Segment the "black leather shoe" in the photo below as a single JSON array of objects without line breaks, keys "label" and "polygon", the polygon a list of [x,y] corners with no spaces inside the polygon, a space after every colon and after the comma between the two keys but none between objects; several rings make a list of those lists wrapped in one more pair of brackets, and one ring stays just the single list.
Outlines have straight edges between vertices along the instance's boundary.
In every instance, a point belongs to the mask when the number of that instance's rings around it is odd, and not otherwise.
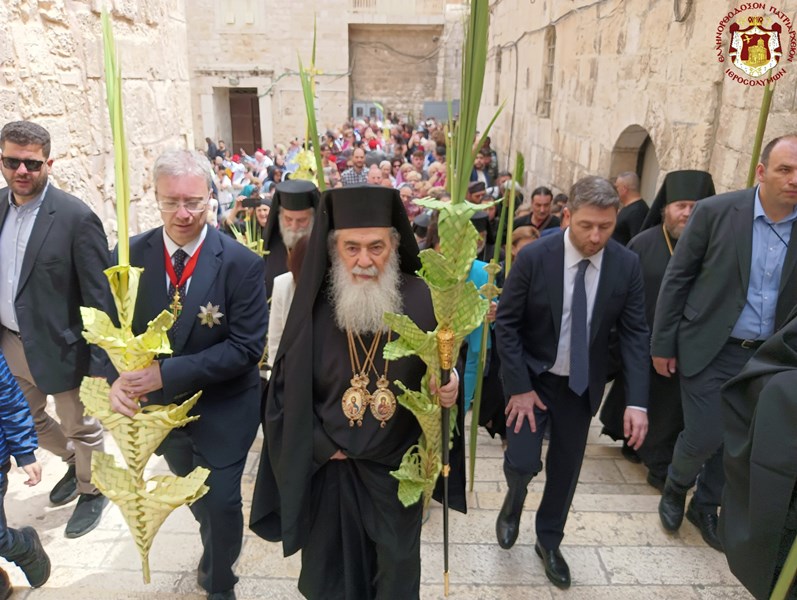
[{"label": "black leather shoe", "polygon": [[649,471],[646,479],[647,483],[659,491],[663,493],[665,484],[666,478],[662,478]]},{"label": "black leather shoe", "polygon": [[524,503],[527,493],[527,484],[522,486],[510,486],[496,521],[496,535],[499,546],[504,549],[510,549],[516,542],[519,532],[520,520]]},{"label": "black leather shoe", "polygon": [[102,515],[103,510],[108,503],[108,499],[101,494],[92,495],[88,494],[80,494],[77,505],[65,528],[65,537],[70,538],[75,538],[80,537],[91,531],[98,525]]},{"label": "black leather shoe", "polygon": [[234,589],[232,589],[222,592],[209,592],[207,596],[207,600],[236,600]]},{"label": "black leather shoe", "polygon": [[664,528],[669,531],[677,531],[683,522],[686,493],[678,492],[668,478],[664,488],[658,509],[661,522]]},{"label": "black leather shoe", "polygon": [[77,489],[77,482],[75,465],[69,465],[66,474],[56,484],[50,493],[49,498],[52,505],[59,506],[70,502],[76,498],[78,494]]},{"label": "black leather shoe", "polygon": [[718,551],[723,552],[722,544],[717,535],[718,519],[716,512],[710,511],[699,511],[692,500],[685,515],[687,519],[700,530],[703,540],[710,546]]},{"label": "black leather shoe", "polygon": [[571,578],[569,568],[559,549],[549,550],[544,549],[538,540],[535,545],[535,550],[537,554],[542,560],[544,564],[545,573],[549,580],[557,587],[563,589],[569,588],[571,584]]}]

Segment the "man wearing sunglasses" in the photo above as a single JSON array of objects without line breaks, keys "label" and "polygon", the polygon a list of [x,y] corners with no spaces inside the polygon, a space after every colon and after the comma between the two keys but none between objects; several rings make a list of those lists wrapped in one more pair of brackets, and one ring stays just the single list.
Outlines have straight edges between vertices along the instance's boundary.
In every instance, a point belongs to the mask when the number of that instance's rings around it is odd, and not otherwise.
[{"label": "man wearing sunglasses", "polygon": [[[9,187],[0,190],[0,339],[2,351],[30,406],[39,439],[40,446],[62,458],[68,465],[67,473],[49,493],[52,505],[62,505],[79,496],[77,505],[66,526],[65,537],[72,538],[82,536],[97,526],[107,502],[91,482],[91,452],[104,450],[102,424],[85,414],[79,395],[79,386],[84,375],[102,375],[102,350],[89,346],[82,338],[81,306],[102,308],[111,291],[102,270],[109,266],[108,244],[102,225],[96,214],[81,200],[56,188],[49,180],[51,142],[49,133],[39,125],[24,121],[7,123],[0,133],[1,171]],[[45,412],[48,394],[53,395],[60,424]]]}]

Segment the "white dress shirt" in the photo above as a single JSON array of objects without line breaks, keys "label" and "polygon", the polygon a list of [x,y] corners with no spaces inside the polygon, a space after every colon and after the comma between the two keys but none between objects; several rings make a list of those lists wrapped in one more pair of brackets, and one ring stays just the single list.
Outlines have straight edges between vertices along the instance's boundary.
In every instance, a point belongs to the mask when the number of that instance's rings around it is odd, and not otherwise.
[{"label": "white dress shirt", "polygon": [[[172,263],[174,264],[173,256],[178,249],[182,249],[188,256],[188,258],[192,257],[205,239],[207,231],[207,224],[202,229],[199,236],[182,247],[171,239],[166,232],[165,227],[163,229],[163,238],[165,246],[170,257],[172,257]],[[189,286],[192,278],[190,276],[185,284],[184,294],[187,295]],[[166,279],[166,285],[167,295],[171,282],[167,272]]]},{"label": "white dress shirt", "polygon": [[[584,257],[573,245],[570,238],[570,231],[568,227],[564,234],[564,266],[562,318],[556,360],[550,372],[559,376],[568,377],[570,373],[571,314],[573,290],[579,263],[586,258],[590,262],[585,273],[585,283],[587,303],[587,330],[589,338],[591,330],[591,323],[603,256],[603,249],[591,257]],[[587,339],[587,348],[589,344]]]}]

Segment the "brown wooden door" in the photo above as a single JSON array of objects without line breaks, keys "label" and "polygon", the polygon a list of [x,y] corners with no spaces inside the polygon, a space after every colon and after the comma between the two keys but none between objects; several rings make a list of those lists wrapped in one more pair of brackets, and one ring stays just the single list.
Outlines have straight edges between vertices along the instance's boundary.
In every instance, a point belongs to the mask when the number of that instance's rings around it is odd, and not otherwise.
[{"label": "brown wooden door", "polygon": [[242,147],[250,156],[261,146],[260,120],[258,99],[256,89],[243,89],[230,89],[229,97],[232,132],[232,150],[234,154],[239,152]]}]

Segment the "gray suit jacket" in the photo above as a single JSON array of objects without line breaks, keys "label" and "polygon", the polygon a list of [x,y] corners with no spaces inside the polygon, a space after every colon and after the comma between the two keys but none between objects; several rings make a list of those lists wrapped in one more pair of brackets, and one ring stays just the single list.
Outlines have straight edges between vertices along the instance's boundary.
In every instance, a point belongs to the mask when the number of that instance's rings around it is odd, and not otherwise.
[{"label": "gray suit jacket", "polygon": [[[663,280],[656,308],[652,334],[651,355],[663,357],[677,357],[680,372],[690,377],[703,370],[717,355],[727,340],[745,304],[750,279],[755,188],[715,196],[698,202],[694,212],[674,251]],[[775,320],[776,331],[787,322],[787,317],[797,303],[797,222],[795,222],[782,271]]]},{"label": "gray suit jacket", "polygon": [[[34,223],[23,260],[15,305],[16,313],[27,361],[38,388],[49,395],[77,388],[86,374],[103,375],[103,351],[96,347],[89,348],[82,336],[81,306],[103,308],[110,300],[109,283],[102,271],[110,265],[110,256],[104,231],[98,216],[81,200],[54,187],[52,183],[48,188]],[[8,188],[0,189],[0,228],[4,225],[8,210]]]}]

